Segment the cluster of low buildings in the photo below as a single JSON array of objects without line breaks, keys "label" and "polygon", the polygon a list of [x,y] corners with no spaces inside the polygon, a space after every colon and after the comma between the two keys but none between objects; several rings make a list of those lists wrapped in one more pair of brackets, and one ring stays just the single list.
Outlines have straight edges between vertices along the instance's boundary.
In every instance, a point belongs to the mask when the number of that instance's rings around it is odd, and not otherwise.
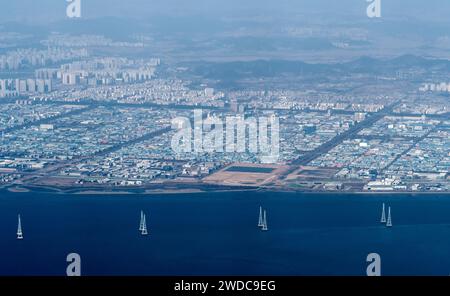
[{"label": "cluster of low buildings", "polygon": [[425,115],[420,116],[387,116],[382,119],[378,121],[370,127],[368,127],[360,132],[359,135],[364,136],[371,136],[408,137],[412,138],[416,137],[420,137],[424,135],[432,129],[438,124],[439,124],[439,120],[435,120],[431,119]]},{"label": "cluster of low buildings", "polygon": [[64,169],[59,172],[59,177],[71,178],[76,184],[85,185],[93,184],[97,185],[128,186],[136,186],[176,179],[197,179],[208,175],[223,165],[223,161],[206,161],[188,154],[184,155],[175,155],[172,150],[170,144],[173,132],[169,132],[154,137],[145,141],[121,148],[121,149],[105,155],[92,157],[76,165]]},{"label": "cluster of low buildings", "polygon": [[450,102],[444,98],[440,98],[434,96],[430,98],[431,104],[423,102],[427,100],[422,100],[422,102],[407,102],[401,104],[394,109],[395,113],[417,114],[418,115],[422,114],[431,115],[439,115],[444,114],[450,111]]},{"label": "cluster of low buildings", "polygon": [[354,139],[350,139],[337,146],[327,153],[312,161],[311,166],[337,169],[334,178],[348,182],[355,180],[365,180],[364,190],[371,191],[448,191],[450,187],[450,126],[448,121],[429,120],[426,116],[412,118],[408,117],[394,117],[386,116],[371,127],[364,130]]},{"label": "cluster of low buildings", "polygon": [[213,88],[207,87],[200,89],[193,89],[189,87],[189,81],[184,81],[176,79],[160,79],[156,78],[144,82],[133,84],[100,85],[96,87],[90,87],[82,89],[65,89],[56,91],[51,94],[45,95],[49,98],[62,101],[71,101],[75,98],[80,101],[87,100],[95,100],[103,102],[114,102],[130,104],[144,104],[148,103],[162,105],[183,105],[198,106],[221,107],[225,107],[224,96],[224,92],[216,91]]},{"label": "cluster of low buildings", "polygon": [[444,181],[449,178],[450,158],[450,130],[448,122],[447,126],[435,131],[431,133],[424,139],[413,146],[411,150],[410,150],[395,161],[390,167],[388,173],[394,174],[404,180],[413,180],[438,181]]},{"label": "cluster of low buildings", "polygon": [[366,139],[358,138],[345,141],[327,153],[322,155],[310,163],[310,165],[319,167],[336,168],[338,170],[334,177],[341,180],[376,180],[384,171],[397,158],[404,152],[411,147],[413,141],[401,139],[388,139],[384,140],[378,139]]},{"label": "cluster of low buildings", "polygon": [[281,139],[280,148],[280,160],[286,162],[291,161],[297,158],[306,152],[315,150],[321,145],[329,141],[337,135],[347,130],[356,123],[353,115],[345,114],[333,114],[329,112],[308,112],[294,111],[285,113],[280,112],[280,135]]},{"label": "cluster of low buildings", "polygon": [[377,112],[394,101],[392,98],[383,96],[367,97],[361,97],[337,96],[333,95],[327,96],[323,96],[312,94],[304,89],[292,90],[275,89],[273,90],[246,90],[232,91],[227,93],[227,97],[247,104],[249,109],[259,109],[263,108],[267,109],[290,110],[303,110],[326,111],[331,110],[335,111],[356,112],[366,113]]},{"label": "cluster of low buildings", "polygon": [[57,104],[47,104],[37,103],[27,100],[18,100],[16,103],[10,103],[0,104],[0,132],[6,129],[45,119],[49,119],[56,116],[72,111],[86,107],[81,105],[73,105],[67,104],[63,105]]},{"label": "cluster of low buildings", "polygon": [[54,120],[50,123],[31,125],[30,127],[3,134],[0,149],[0,159],[1,163],[0,167],[12,169],[18,172],[25,170],[33,170],[41,168],[47,165],[76,158],[90,157],[107,149],[146,135],[171,124],[167,113],[150,109],[142,109],[138,108],[128,109],[99,107],[84,112],[63,117]]}]

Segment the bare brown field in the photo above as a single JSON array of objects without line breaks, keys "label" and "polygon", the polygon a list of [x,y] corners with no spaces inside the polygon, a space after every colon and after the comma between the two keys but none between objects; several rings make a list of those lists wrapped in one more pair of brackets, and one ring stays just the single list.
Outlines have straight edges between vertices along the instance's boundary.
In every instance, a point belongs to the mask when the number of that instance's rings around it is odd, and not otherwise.
[{"label": "bare brown field", "polygon": [[[242,186],[261,186],[268,185],[277,181],[280,175],[288,169],[288,166],[284,165],[258,164],[235,163],[226,167],[219,171],[211,175],[204,178],[203,181],[205,183],[225,185]],[[262,172],[230,171],[229,169],[233,167],[248,168],[252,171],[252,168],[263,168],[272,169],[272,172]]]},{"label": "bare brown field", "polygon": [[332,168],[320,168],[308,166],[300,166],[299,168],[287,176],[285,180],[287,181],[304,180],[326,180],[333,179],[334,175],[338,172],[338,169]]}]

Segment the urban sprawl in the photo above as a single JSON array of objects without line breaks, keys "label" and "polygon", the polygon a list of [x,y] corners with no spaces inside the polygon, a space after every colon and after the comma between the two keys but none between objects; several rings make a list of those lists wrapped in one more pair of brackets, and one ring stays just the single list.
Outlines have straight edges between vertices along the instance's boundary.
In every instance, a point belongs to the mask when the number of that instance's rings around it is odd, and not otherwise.
[{"label": "urban sprawl", "polygon": [[[278,88],[268,81],[266,89],[259,89],[250,82],[248,88],[230,89],[206,82],[198,83],[182,75],[186,70],[179,67],[164,70],[160,58],[127,58],[91,55],[90,46],[143,47],[141,43],[118,44],[100,36],[84,36],[73,38],[66,36],[54,36],[44,43],[48,49],[13,50],[0,55],[0,70],[13,72],[24,68],[33,69],[29,77],[3,77],[0,81],[0,185],[15,190],[26,190],[37,186],[62,190],[136,190],[147,191],[257,189],[297,191],[392,192],[442,192],[450,190],[450,118],[447,100],[440,101],[442,93],[436,93],[434,85],[421,83],[404,93],[394,90],[388,94],[342,95],[319,91],[327,86],[296,88]],[[275,116],[279,119],[279,155],[277,163],[262,163],[258,153],[218,151],[175,153],[170,144],[176,131],[171,121],[179,116],[193,119],[194,111],[201,109],[205,118],[236,116],[248,117]],[[336,80],[332,83],[345,87],[352,83]],[[385,81],[401,79],[397,74]],[[173,75],[163,75],[164,71],[172,71]]]}]

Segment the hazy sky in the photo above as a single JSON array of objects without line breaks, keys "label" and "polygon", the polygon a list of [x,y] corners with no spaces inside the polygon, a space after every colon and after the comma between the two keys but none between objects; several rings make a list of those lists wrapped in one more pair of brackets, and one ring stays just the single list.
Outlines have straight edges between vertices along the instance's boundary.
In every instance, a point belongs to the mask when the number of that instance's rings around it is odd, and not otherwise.
[{"label": "hazy sky", "polygon": [[[365,16],[366,0],[82,0],[82,16],[88,18],[110,16],[140,18],[150,17],[154,15],[174,15],[178,14],[189,15],[204,15],[214,17],[230,16],[244,14],[270,14],[274,16],[281,16],[285,14],[306,14],[317,13],[325,15],[344,15]],[[0,21],[42,21],[64,19],[65,15],[66,0],[0,0]],[[410,17],[428,20],[448,20],[450,13],[450,0],[382,0],[382,13],[384,17]]]}]

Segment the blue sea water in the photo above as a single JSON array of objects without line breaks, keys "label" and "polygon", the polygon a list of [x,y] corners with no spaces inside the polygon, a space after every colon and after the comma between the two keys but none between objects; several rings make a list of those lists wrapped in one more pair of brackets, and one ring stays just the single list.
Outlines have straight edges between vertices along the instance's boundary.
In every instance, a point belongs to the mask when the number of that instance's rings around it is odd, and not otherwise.
[{"label": "blue sea water", "polygon": [[[69,195],[40,192],[26,193],[0,192],[0,275],[66,275],[66,255],[73,252],[81,255],[81,270],[83,275],[365,275],[367,265],[366,256],[373,252],[380,254],[382,275],[450,275],[450,195],[428,195],[310,194],[253,192],[200,193],[169,195]],[[392,207],[393,228],[387,228],[379,222],[383,202]],[[261,232],[257,226],[260,205],[267,209],[269,231]],[[141,236],[138,230],[141,209],[147,214],[149,236]],[[17,216],[21,214],[24,237],[22,241],[16,240]]]}]

